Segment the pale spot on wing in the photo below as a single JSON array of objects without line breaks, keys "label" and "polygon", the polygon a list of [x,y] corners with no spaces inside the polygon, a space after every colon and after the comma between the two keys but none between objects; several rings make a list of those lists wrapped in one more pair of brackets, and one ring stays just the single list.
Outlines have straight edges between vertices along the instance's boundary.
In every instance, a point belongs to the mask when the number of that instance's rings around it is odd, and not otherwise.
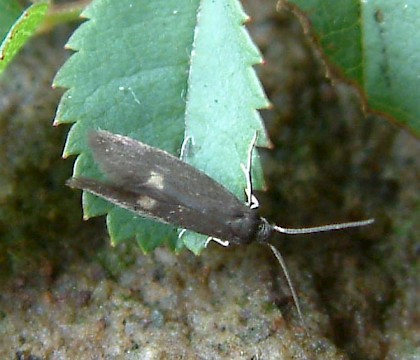
[{"label": "pale spot on wing", "polygon": [[162,175],[153,171],[152,171],[148,180],[147,179],[147,184],[150,185],[156,189],[161,190],[164,188],[164,180]]},{"label": "pale spot on wing", "polygon": [[144,209],[149,210],[153,209],[156,203],[156,200],[147,196],[143,195],[144,196],[140,196],[137,200],[137,203],[140,207]]}]

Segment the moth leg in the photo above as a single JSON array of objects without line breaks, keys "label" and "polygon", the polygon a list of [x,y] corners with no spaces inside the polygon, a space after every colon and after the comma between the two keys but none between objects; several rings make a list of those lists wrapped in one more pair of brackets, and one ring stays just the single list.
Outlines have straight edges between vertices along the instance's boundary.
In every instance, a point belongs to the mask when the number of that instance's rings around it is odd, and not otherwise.
[{"label": "moth leg", "polygon": [[251,209],[255,209],[259,207],[259,202],[258,200],[253,193],[252,188],[251,170],[252,162],[252,156],[253,150],[256,144],[258,134],[256,131],[255,133],[249,147],[248,154],[247,163],[245,167],[245,165],[241,163],[241,169],[243,170],[245,177],[247,185],[245,192],[247,199],[246,203]]},{"label": "moth leg", "polygon": [[184,234],[187,230],[186,229],[182,229],[178,234],[178,239],[181,239]]},{"label": "moth leg", "polygon": [[222,246],[227,247],[230,245],[229,241],[226,240],[226,241],[216,238],[212,237],[208,237],[205,243],[205,245],[204,247],[206,248],[210,242],[211,241],[213,241],[217,243]]},{"label": "moth leg", "polygon": [[[204,247],[206,248],[208,245],[210,241],[214,241],[220,245],[226,247],[227,247],[230,245],[229,241],[226,240],[226,241],[216,238],[212,237],[208,237],[205,243]],[[183,235],[184,235],[187,230],[188,229],[183,229],[179,232],[178,237],[178,239],[181,239]]]},{"label": "moth leg", "polygon": [[181,146],[180,154],[179,158],[184,161],[187,154],[190,149],[191,145],[193,145],[193,140],[191,136],[187,136],[184,140]]}]

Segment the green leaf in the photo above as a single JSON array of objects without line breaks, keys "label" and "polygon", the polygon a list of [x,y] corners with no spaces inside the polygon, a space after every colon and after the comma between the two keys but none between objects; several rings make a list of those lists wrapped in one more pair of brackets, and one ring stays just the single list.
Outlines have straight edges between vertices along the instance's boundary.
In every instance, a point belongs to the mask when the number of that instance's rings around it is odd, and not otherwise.
[{"label": "green leaf", "polygon": [[[0,16],[0,24],[3,19],[5,21],[4,25],[2,24],[1,30],[3,35],[6,26],[9,28],[7,34],[1,38],[3,39],[0,48],[0,74],[2,73],[8,64],[28,40],[34,33],[42,22],[48,9],[48,4],[44,2],[40,2],[32,5],[25,11],[12,23],[13,17],[17,15],[17,5],[11,2],[7,2],[7,11]],[[0,5],[5,5],[6,3],[4,3]]]},{"label": "green leaf", "polygon": [[[268,103],[251,65],[261,62],[260,55],[248,36],[243,25],[246,17],[237,1],[227,0],[214,2],[210,0],[180,1],[109,1],[101,0],[92,2],[82,15],[90,19],[82,24],[69,41],[67,46],[77,51],[57,74],[54,84],[68,89],[60,102],[55,123],[75,123],[70,129],[63,156],[78,155],[73,174],[103,179],[86,144],[86,135],[89,129],[104,129],[131,137],[178,155],[185,138],[188,139],[184,159],[217,180],[242,199],[246,183],[240,164],[246,162],[249,145],[256,131],[259,135],[258,145],[267,145],[267,138],[257,108],[265,107]],[[147,253],[164,242],[177,251],[183,247],[174,228],[141,218],[85,193],[83,199],[85,218],[107,213],[107,223],[113,244],[135,237],[141,248]],[[198,253],[204,248],[205,237],[189,234],[181,238],[187,247]],[[253,165],[254,186],[259,189],[263,184],[261,166],[256,153]]]},{"label": "green leaf", "polygon": [[416,0],[407,1],[393,0],[371,0],[367,1],[345,0],[281,0],[281,6],[290,6],[301,19],[307,31],[311,31],[325,56],[331,71],[341,74],[357,84],[361,91],[365,106],[371,110],[392,118],[416,134],[420,136],[420,104],[417,91],[420,85],[420,31],[420,3]]}]

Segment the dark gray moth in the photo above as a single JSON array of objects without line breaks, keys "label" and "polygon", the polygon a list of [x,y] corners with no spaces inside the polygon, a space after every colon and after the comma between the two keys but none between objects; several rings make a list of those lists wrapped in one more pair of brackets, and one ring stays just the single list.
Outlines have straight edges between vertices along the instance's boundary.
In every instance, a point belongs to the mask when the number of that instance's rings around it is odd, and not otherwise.
[{"label": "dark gray moth", "polygon": [[295,234],[310,233],[369,225],[374,220],[368,220],[309,228],[289,229],[271,224],[259,215],[255,198],[252,194],[252,185],[250,177],[252,150],[255,144],[255,138],[250,148],[247,167],[244,166],[248,187],[245,191],[249,200],[245,204],[224,187],[204,173],[168,153],[127,137],[104,131],[94,131],[89,134],[89,145],[92,150],[94,158],[110,182],[105,182],[83,177],[73,177],[66,182],[69,186],[87,191],[142,216],[154,219],[203,234],[225,246],[232,244],[247,244],[254,241],[267,244],[274,253],[281,265],[288,281],[300,318],[302,318],[296,295],[280,254],[268,241],[274,231],[287,234]]},{"label": "dark gray moth", "polygon": [[111,183],[106,183],[86,178],[72,178],[67,183],[72,187],[82,189],[99,196],[117,205],[132,211],[139,215],[155,219],[161,222],[171,224],[219,239],[226,240],[233,244],[241,244],[253,241],[267,241],[272,229],[265,219],[260,218],[256,209],[252,209],[242,202],[224,187],[202,172],[168,153],[127,137],[103,131],[89,133],[89,145],[93,152],[94,158],[108,178]]}]

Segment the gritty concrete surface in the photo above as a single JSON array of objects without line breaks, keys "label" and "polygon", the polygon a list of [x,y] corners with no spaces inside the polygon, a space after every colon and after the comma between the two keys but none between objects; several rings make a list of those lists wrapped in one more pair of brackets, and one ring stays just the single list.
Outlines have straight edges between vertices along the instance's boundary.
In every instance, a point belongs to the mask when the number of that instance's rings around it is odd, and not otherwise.
[{"label": "gritty concrete surface", "polygon": [[[60,162],[64,168],[59,171],[53,159],[60,159],[64,132],[49,128],[59,94],[49,88],[53,75],[64,59],[65,29],[60,29],[46,37],[35,39],[6,74],[7,84],[1,79],[2,96],[0,144],[2,164],[2,189],[0,221],[2,272],[0,287],[0,359],[389,359],[418,359],[420,351],[419,310],[419,238],[420,203],[418,194],[420,181],[419,144],[405,132],[379,118],[362,114],[357,96],[351,88],[342,84],[334,87],[324,77],[325,70],[303,35],[299,24],[288,14],[275,14],[273,1],[262,2],[247,0],[244,5],[253,19],[248,29],[266,57],[266,65],[257,68],[273,106],[272,110],[263,113],[274,148],[262,151],[268,189],[266,193],[258,194],[264,215],[280,225],[299,227],[371,217],[377,218],[375,225],[365,229],[318,235],[294,237],[279,236],[273,240],[284,256],[299,295],[307,328],[306,333],[298,318],[279,267],[269,249],[257,244],[226,249],[213,244],[198,258],[188,251],[176,256],[164,247],[144,256],[132,243],[110,248],[102,221],[76,222],[81,216],[79,196],[58,185],[71,171],[72,161]],[[33,128],[35,119],[41,124],[25,148],[3,146],[14,136],[18,139],[26,123]],[[41,173],[34,171],[37,163],[30,155],[35,152],[44,159]],[[35,58],[44,73],[34,72],[27,62]],[[12,119],[28,119],[17,126],[9,125]],[[20,167],[13,167],[17,157],[3,154],[19,154]],[[27,191],[26,198],[14,189],[18,186]],[[39,121],[40,105],[44,110]],[[48,179],[46,184],[35,180]]]}]

